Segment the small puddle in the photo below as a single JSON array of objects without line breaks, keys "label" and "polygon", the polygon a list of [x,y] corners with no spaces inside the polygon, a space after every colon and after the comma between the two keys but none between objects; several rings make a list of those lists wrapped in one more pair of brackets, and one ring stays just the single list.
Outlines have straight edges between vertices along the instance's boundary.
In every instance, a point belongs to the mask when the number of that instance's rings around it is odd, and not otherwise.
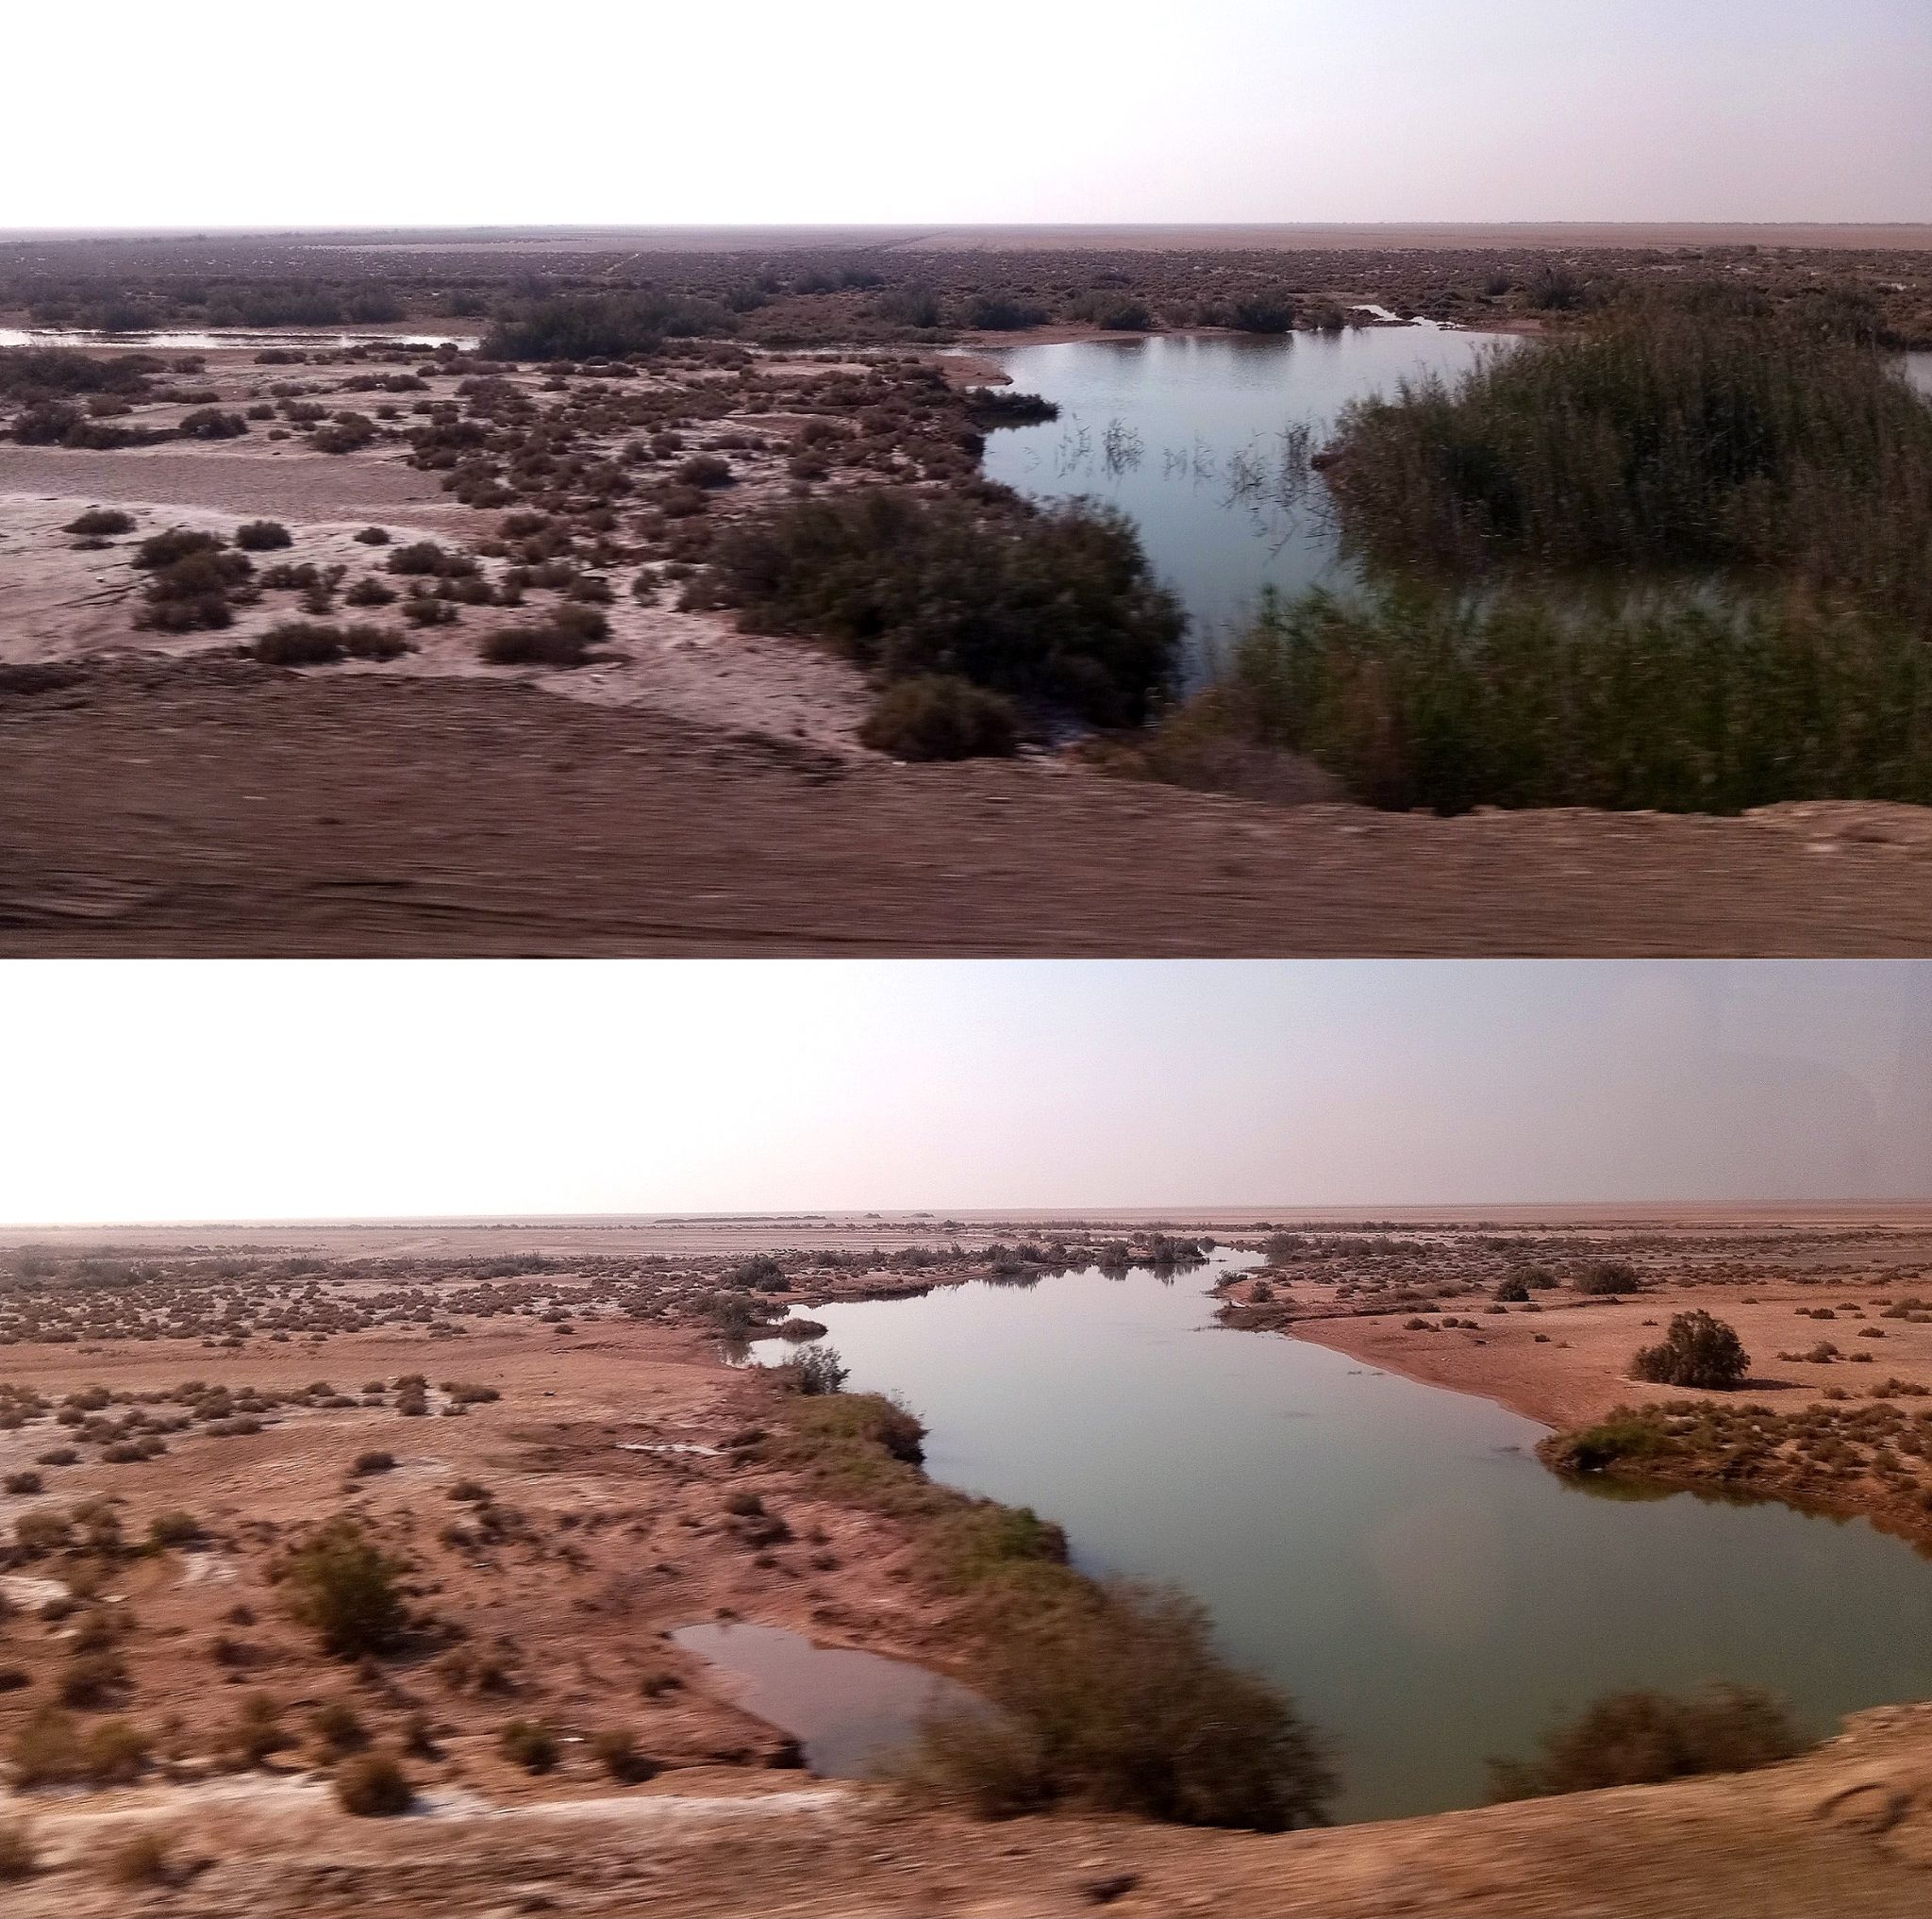
[{"label": "small puddle", "polygon": [[891,1751],[908,1743],[922,1715],[934,1706],[971,1709],[981,1704],[966,1688],[910,1662],[853,1649],[819,1646],[790,1629],[742,1623],[708,1623],[677,1628],[670,1638],[731,1676],[733,1699],[744,1710],[799,1739],[807,1767],[823,1777],[865,1777]]}]

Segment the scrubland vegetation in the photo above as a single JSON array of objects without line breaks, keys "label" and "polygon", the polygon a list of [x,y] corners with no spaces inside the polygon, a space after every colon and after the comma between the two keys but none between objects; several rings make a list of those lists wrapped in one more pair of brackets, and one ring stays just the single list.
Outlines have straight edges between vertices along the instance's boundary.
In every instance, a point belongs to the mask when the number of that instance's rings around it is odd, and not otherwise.
[{"label": "scrubland vegetation", "polygon": [[1826,798],[1932,802],[1932,409],[1876,351],[1869,322],[1832,311],[1768,315],[1726,293],[1616,305],[1580,330],[1496,358],[1454,388],[1430,380],[1351,410],[1324,461],[1345,547],[1370,569],[1365,591],[1265,602],[1214,686],[1160,729],[1145,756],[1150,771],[1187,779],[1224,738],[1314,760],[1360,800],[1390,809],[1568,806],[1728,812],[1780,801]]},{"label": "scrubland vegetation", "polygon": [[1715,1684],[1683,1697],[1643,1689],[1607,1696],[1543,1736],[1537,1758],[1527,1761],[1491,1760],[1491,1799],[1511,1800],[1624,1785],[1656,1784],[1698,1774],[1743,1772],[1795,1757],[1811,1745],[1781,1701],[1758,1689]]}]

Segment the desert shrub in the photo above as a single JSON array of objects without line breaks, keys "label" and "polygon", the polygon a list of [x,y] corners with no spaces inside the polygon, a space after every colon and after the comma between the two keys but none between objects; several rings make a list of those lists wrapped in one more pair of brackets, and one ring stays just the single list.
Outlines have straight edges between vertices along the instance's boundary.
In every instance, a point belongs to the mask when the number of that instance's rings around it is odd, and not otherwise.
[{"label": "desert shrub", "polygon": [[385,562],[388,571],[398,576],[420,577],[457,577],[475,575],[478,570],[476,561],[468,555],[452,552],[430,541],[420,541],[393,549]]},{"label": "desert shrub", "polygon": [[1539,1451],[1558,1472],[1593,1473],[1625,1462],[1641,1463],[1666,1458],[1678,1448],[1660,1418],[1650,1410],[1619,1407],[1600,1422],[1544,1442]]},{"label": "desert shrub", "polygon": [[1061,1804],[1183,1823],[1275,1831],[1320,1821],[1336,1783],[1323,1750],[1284,1695],[1263,1677],[1233,1668],[1215,1649],[1206,1610],[1179,1593],[1115,1582],[1062,1608],[1022,1612],[995,1639],[976,1685],[993,1709],[943,1710],[927,1714],[902,1771],[908,1784],[926,1794],[962,1800],[986,1816],[1004,1816]]},{"label": "desert shrub", "polygon": [[359,529],[353,537],[358,542],[367,545],[386,545],[391,543],[391,535],[384,528],[374,525]]},{"label": "desert shrub", "polygon": [[343,593],[347,604],[358,607],[370,607],[392,604],[397,597],[395,592],[372,576],[365,576],[353,583]]},{"label": "desert shrub", "polygon": [[787,1291],[789,1283],[783,1264],[770,1255],[756,1254],[739,1262],[729,1271],[730,1283],[754,1291],[772,1293]]},{"label": "desert shrub", "polygon": [[338,663],[347,659],[387,660],[409,651],[409,642],[398,632],[365,623],[343,626],[310,621],[279,623],[257,640],[251,650],[256,659],[267,663],[290,667]]},{"label": "desert shrub", "polygon": [[248,422],[242,413],[214,407],[204,407],[191,410],[180,421],[177,430],[183,437],[212,440],[229,439],[245,435],[249,430]]},{"label": "desert shrub", "polygon": [[1136,725],[1169,680],[1185,620],[1174,597],[1154,579],[1131,524],[1113,510],[1077,500],[1043,509],[1023,509],[874,489],[804,501],[723,535],[713,562],[720,590],[762,631],[822,635],[865,668],[891,680],[943,674],[1071,709],[1100,725]]},{"label": "desert shrub", "polygon": [[557,668],[577,668],[590,662],[595,645],[608,634],[608,619],[593,609],[571,603],[555,609],[541,621],[501,628],[486,637],[479,649],[482,659],[494,665],[541,665]]},{"label": "desert shrub", "polygon": [[144,603],[138,619],[143,625],[161,631],[187,631],[201,628],[223,628],[233,623],[230,595],[245,585],[252,573],[252,565],[242,554],[202,547],[188,551],[171,562],[152,568],[144,589]]},{"label": "desert shrub", "polygon": [[308,437],[308,445],[316,451],[334,456],[341,456],[360,450],[377,438],[379,430],[375,422],[365,415],[355,411],[342,411],[312,430]]},{"label": "desert shrub", "polygon": [[40,1473],[25,1470],[7,1474],[0,1483],[8,1494],[16,1496],[36,1494],[43,1490],[43,1478]]},{"label": "desert shrub", "polygon": [[1571,1284],[1575,1291],[1588,1296],[1612,1296],[1640,1290],[1641,1282],[1635,1269],[1627,1262],[1616,1260],[1596,1260],[1585,1264],[1572,1277]]},{"label": "desert shrub", "polygon": [[82,1777],[82,1744],[77,1727],[71,1714],[52,1706],[36,1710],[15,1729],[9,1750],[14,1786],[19,1790]]},{"label": "desert shrub", "polygon": [[974,297],[967,306],[966,324],[976,330],[1004,331],[1023,330],[1045,325],[1050,317],[1047,308],[1037,303],[1000,293],[986,293]]},{"label": "desert shrub", "polygon": [[659,1769],[658,1762],[639,1751],[634,1734],[627,1731],[612,1729],[600,1733],[591,1741],[591,1754],[613,1779],[625,1784],[641,1783],[656,1776]]},{"label": "desert shrub", "polygon": [[37,1867],[38,1852],[30,1829],[22,1822],[11,1822],[0,1827],[0,1882],[17,1882],[31,1877]]},{"label": "desert shrub", "polygon": [[515,1719],[505,1725],[499,1737],[499,1745],[505,1757],[532,1774],[545,1774],[555,1769],[560,1749],[555,1733],[542,1723]]},{"label": "desert shrub", "polygon": [[391,1756],[370,1752],[352,1759],[338,1769],[334,1783],[338,1800],[348,1813],[363,1817],[397,1816],[408,1811],[414,1799],[414,1791],[400,1764]]},{"label": "desert shrub", "polygon": [[1391,809],[1569,806],[1724,812],[1785,801],[1827,797],[1932,801],[1932,652],[1906,625],[1849,609],[1755,596],[1727,602],[1671,592],[1604,608],[1524,588],[1466,598],[1410,586],[1347,598],[1318,591],[1288,602],[1269,592],[1213,681],[1162,730],[1208,731],[1313,759],[1359,801]]},{"label": "desert shrub", "polygon": [[236,545],[247,552],[285,549],[292,544],[292,537],[286,526],[279,523],[264,519],[245,523],[238,527],[234,537]]},{"label": "desert shrub", "polygon": [[386,1450],[370,1450],[359,1454],[355,1460],[352,1469],[354,1474],[360,1476],[387,1473],[395,1467],[396,1461],[393,1454]]},{"label": "desert shrub", "polygon": [[134,529],[136,521],[133,515],[121,509],[89,509],[65,525],[62,530],[76,537],[98,538],[128,533]]},{"label": "desert shrub", "polygon": [[1343,417],[1333,473],[1345,540],[1375,556],[1484,571],[1510,563],[1577,568],[1711,567],[1845,590],[1896,612],[1932,613],[1932,412],[1872,342],[1835,325],[1756,316],[1702,289],[1677,300],[1626,303],[1586,328],[1491,358],[1453,389],[1436,377],[1406,384],[1393,398],[1360,403]]},{"label": "desert shrub", "polygon": [[324,1703],[310,1714],[310,1729],[322,1757],[328,1762],[362,1748],[368,1744],[368,1735],[359,1716],[348,1702],[338,1700]]},{"label": "desert shrub", "polygon": [[1059,417],[1059,406],[1037,393],[1020,392],[1009,389],[978,388],[968,394],[968,410],[975,425],[985,427],[1016,426],[1050,422]]},{"label": "desert shrub", "polygon": [[317,1632],[325,1650],[338,1658],[355,1659],[393,1650],[401,1640],[408,1621],[396,1561],[367,1539],[354,1521],[341,1516],[326,1525],[289,1560],[286,1577],[293,1594],[296,1615]]},{"label": "desert shrub", "polygon": [[1574,1720],[1542,1735],[1537,1758],[1525,1762],[1490,1761],[1491,1800],[1511,1800],[1622,1785],[1656,1783],[1697,1774],[1747,1771],[1793,1757],[1812,1744],[1800,1731],[1786,1707],[1772,1694],[1754,1688],[1717,1684],[1684,1697],[1641,1689],[1598,1699]]},{"label": "desert shrub", "polygon": [[1247,295],[1236,300],[1229,312],[1228,324],[1237,330],[1264,335],[1280,335],[1289,333],[1294,326],[1296,311],[1292,297],[1279,292]]},{"label": "desert shrub", "polygon": [[489,330],[480,348],[486,359],[515,360],[572,360],[626,356],[656,351],[667,338],[726,335],[736,330],[738,320],[724,305],[707,299],[649,292],[557,296],[529,302]]},{"label": "desert shrub", "polygon": [[1652,1383],[1697,1389],[1731,1389],[1747,1377],[1750,1360],[1734,1327],[1701,1309],[1674,1316],[1660,1343],[1640,1348],[1631,1360],[1631,1377]]},{"label": "desert shrub", "polygon": [[169,1510],[156,1515],[151,1519],[148,1535],[151,1545],[158,1550],[199,1544],[205,1534],[200,1523],[192,1514],[179,1510]]},{"label": "desert shrub", "polygon": [[55,1691],[62,1706],[83,1710],[96,1710],[105,1706],[120,1694],[128,1683],[125,1663],[119,1654],[108,1650],[79,1652],[70,1659],[58,1678]]},{"label": "desert shrub", "polygon": [[850,1373],[834,1348],[821,1346],[808,1350],[789,1361],[781,1368],[793,1391],[808,1396],[839,1393]]},{"label": "desert shrub", "polygon": [[1009,700],[955,675],[926,675],[892,683],[880,694],[858,730],[863,744],[903,760],[958,759],[1012,754],[1016,744],[1019,719]]},{"label": "desert shrub", "polygon": [[1512,1274],[1507,1276],[1497,1283],[1493,1293],[1494,1299],[1499,1302],[1526,1303],[1529,1298],[1529,1289],[1526,1279],[1520,1275]]},{"label": "desert shrub", "polygon": [[129,564],[139,570],[157,571],[164,569],[192,555],[220,551],[225,543],[219,536],[200,530],[174,527],[145,538],[137,548]]},{"label": "desert shrub", "polygon": [[244,1698],[223,1742],[235,1763],[245,1769],[259,1765],[271,1753],[287,1748],[295,1742],[281,1726],[279,1707],[270,1695],[258,1692]]},{"label": "desert shrub", "polygon": [[125,1784],[139,1777],[146,1764],[150,1746],[148,1739],[128,1721],[116,1719],[106,1722],[91,1730],[81,1744],[81,1765],[87,1779],[97,1784]]},{"label": "desert shrub", "polygon": [[729,462],[718,455],[701,452],[687,459],[676,468],[676,479],[683,484],[702,488],[717,488],[732,484],[734,476]]},{"label": "desert shrub", "polygon": [[145,1829],[123,1841],[112,1849],[107,1860],[108,1876],[115,1883],[130,1889],[164,1885],[172,1878],[172,1850],[166,1838],[158,1832]]}]

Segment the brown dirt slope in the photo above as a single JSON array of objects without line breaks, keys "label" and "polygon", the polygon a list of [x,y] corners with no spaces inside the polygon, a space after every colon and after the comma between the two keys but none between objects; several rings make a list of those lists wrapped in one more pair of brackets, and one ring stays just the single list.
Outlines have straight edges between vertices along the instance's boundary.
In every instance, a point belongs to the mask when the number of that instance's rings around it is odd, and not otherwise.
[{"label": "brown dirt slope", "polygon": [[1116,780],[1055,759],[915,769],[840,756],[793,740],[736,736],[497,686],[303,676],[208,659],[94,662],[54,689],[0,693],[0,954],[1923,954],[1932,949],[1932,817],[1916,809],[1825,805],[1773,809],[1740,820],[1558,812],[1439,820],[1340,807],[1279,809]]}]

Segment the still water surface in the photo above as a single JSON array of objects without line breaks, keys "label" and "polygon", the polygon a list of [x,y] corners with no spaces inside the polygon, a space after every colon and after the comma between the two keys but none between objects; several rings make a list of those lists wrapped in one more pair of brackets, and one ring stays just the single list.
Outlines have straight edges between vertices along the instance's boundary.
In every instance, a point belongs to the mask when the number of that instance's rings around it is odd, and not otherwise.
[{"label": "still water surface", "polygon": [[[1401,380],[1433,373],[1452,383],[1489,353],[1512,350],[1515,337],[1407,325],[1266,339],[1172,336],[1078,342],[990,350],[1020,392],[1039,392],[1061,407],[1058,421],[990,433],[983,466],[988,476],[1043,500],[1086,494],[1117,506],[1134,520],[1157,574],[1178,592],[1192,623],[1187,674],[1197,682],[1268,585],[1292,594],[1314,586],[1346,588],[1357,576],[1340,554],[1320,480],[1297,502],[1282,486],[1285,431],[1306,426],[1316,448],[1327,440],[1342,409],[1357,399],[1394,393]],[[1932,352],[1905,355],[1907,378],[1932,395]]]},{"label": "still water surface", "polygon": [[[1380,1373],[1306,1342],[1226,1330],[1213,1324],[1212,1267],[1164,1277],[1142,1268],[1116,1277],[1091,1269],[1020,1288],[974,1282],[911,1299],[812,1308],[852,1371],[851,1389],[898,1393],[928,1423],[927,1468],[936,1480],[1034,1510],[1064,1526],[1083,1570],[1178,1582],[1208,1606],[1227,1650],[1282,1682],[1338,1744],[1345,1783],[1340,1817],[1380,1818],[1472,1804],[1482,1797],[1486,1756],[1525,1754],[1549,1720],[1612,1688],[1727,1679],[1774,1687],[1820,1729],[1844,1710],[1932,1694],[1932,1562],[1861,1521],[1837,1522],[1774,1505],[1717,1504],[1685,1493],[1632,1500],[1577,1491],[1532,1457],[1543,1428],[1489,1402]],[[765,1340],[753,1357],[772,1363],[790,1349]]]},{"label": "still water surface", "polygon": [[1039,499],[1088,495],[1116,505],[1135,521],[1156,573],[1178,592],[1192,621],[1195,673],[1205,654],[1238,626],[1265,584],[1291,592],[1315,585],[1343,586],[1352,578],[1319,504],[1323,490],[1299,506],[1282,496],[1284,432],[1305,426],[1318,447],[1350,401],[1394,392],[1401,379],[1434,372],[1452,381],[1490,352],[1509,349],[1511,338],[1412,325],[1263,339],[1176,335],[1020,346],[991,351],[1020,392],[1038,392],[1061,407],[1057,421],[990,433],[983,466],[989,476]]}]

